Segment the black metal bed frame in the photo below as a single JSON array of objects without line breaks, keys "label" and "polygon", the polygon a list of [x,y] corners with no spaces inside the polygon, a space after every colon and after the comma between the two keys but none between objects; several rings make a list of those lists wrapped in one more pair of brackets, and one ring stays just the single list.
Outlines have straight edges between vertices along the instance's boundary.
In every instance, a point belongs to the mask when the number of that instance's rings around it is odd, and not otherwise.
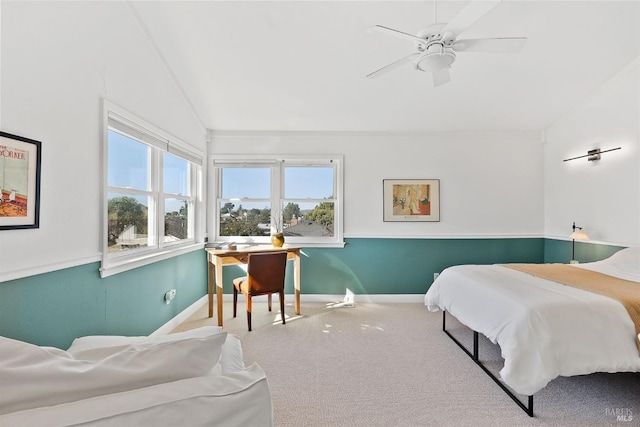
[{"label": "black metal bed frame", "polygon": [[478,332],[473,330],[473,353],[471,352],[453,336],[450,332],[446,330],[446,311],[443,309],[443,314],[442,329],[477,365],[481,367],[484,372],[491,378],[492,378],[497,385],[522,409],[531,417],[533,417],[533,395],[528,395],[528,404],[526,405],[509,389],[486,367],[480,362],[478,355]]}]

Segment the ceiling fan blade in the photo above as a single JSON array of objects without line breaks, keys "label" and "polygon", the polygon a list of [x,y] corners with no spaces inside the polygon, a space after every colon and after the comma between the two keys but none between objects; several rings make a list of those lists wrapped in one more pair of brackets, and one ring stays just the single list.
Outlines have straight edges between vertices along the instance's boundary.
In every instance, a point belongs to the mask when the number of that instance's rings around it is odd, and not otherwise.
[{"label": "ceiling fan blade", "polygon": [[494,38],[472,39],[462,39],[455,42],[453,49],[457,52],[472,52],[495,53],[516,53],[520,52],[526,43],[527,39],[526,37],[512,37],[508,38]]},{"label": "ceiling fan blade", "polygon": [[445,67],[438,70],[432,72],[433,78],[433,83],[435,87],[442,85],[450,81],[449,67]]},{"label": "ceiling fan blade", "polygon": [[490,1],[480,0],[472,0],[468,5],[451,20],[442,30],[441,34],[452,33],[457,36],[470,27],[483,16],[497,6],[503,0],[494,0]]},{"label": "ceiling fan blade", "polygon": [[421,43],[425,43],[425,40],[412,34],[407,33],[380,25],[376,25],[368,29],[369,32],[376,32],[388,34],[401,38],[412,41]]},{"label": "ceiling fan blade", "polygon": [[405,63],[409,62],[418,56],[420,54],[417,52],[404,57],[373,72],[367,75],[368,78],[372,78],[377,77],[398,67]]}]

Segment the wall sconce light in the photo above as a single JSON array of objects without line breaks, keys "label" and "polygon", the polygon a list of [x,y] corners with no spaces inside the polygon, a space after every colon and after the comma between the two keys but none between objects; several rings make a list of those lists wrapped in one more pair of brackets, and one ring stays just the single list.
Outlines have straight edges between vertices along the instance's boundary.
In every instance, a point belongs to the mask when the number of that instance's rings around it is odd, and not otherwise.
[{"label": "wall sconce light", "polygon": [[618,147],[614,148],[605,150],[602,150],[598,148],[597,149],[589,150],[587,154],[585,155],[575,157],[563,160],[563,162],[565,162],[569,161],[586,157],[588,161],[593,161],[602,159],[601,158],[601,154],[607,152],[613,151],[622,149],[620,148],[622,147]]},{"label": "wall sconce light", "polygon": [[572,234],[569,236],[572,240],[572,257],[569,264],[576,264],[580,263],[575,259],[575,240],[589,240],[588,235],[584,232],[582,227],[577,227],[574,222],[572,226]]}]

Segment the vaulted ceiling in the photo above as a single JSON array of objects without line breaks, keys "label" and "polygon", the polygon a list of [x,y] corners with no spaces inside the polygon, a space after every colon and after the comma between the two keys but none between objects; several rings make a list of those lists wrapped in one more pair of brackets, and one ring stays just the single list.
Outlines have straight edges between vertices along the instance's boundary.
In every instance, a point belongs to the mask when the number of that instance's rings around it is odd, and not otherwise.
[{"label": "vaulted ceiling", "polygon": [[413,34],[435,22],[448,22],[468,5],[468,1],[440,1],[435,6],[433,1],[167,1],[129,1],[129,5],[205,127],[215,130],[303,131],[493,131],[542,130],[590,98],[595,91],[640,56],[640,1],[547,1],[505,0],[463,33],[464,38],[525,36],[529,40],[519,54],[459,53],[450,70],[451,82],[434,88],[430,74],[415,70],[411,62],[375,79],[365,78],[371,72],[414,51],[413,42],[367,31],[372,25],[382,25]]}]

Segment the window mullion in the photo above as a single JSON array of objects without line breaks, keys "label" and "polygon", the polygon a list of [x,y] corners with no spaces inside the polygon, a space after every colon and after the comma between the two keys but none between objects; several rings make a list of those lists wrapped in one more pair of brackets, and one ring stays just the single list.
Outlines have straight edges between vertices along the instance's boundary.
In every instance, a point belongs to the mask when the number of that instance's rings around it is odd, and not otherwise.
[{"label": "window mullion", "polygon": [[[283,227],[282,220],[282,212],[283,206],[282,198],[284,195],[283,171],[284,167],[284,162],[280,161],[276,166],[272,167],[271,197],[271,232],[281,232]],[[275,229],[277,224],[279,229]]]},{"label": "window mullion", "polygon": [[153,207],[153,212],[150,212],[149,217],[149,222],[153,221],[154,222],[149,224],[149,230],[153,230],[153,246],[157,248],[161,247],[162,238],[163,234],[164,222],[161,217],[163,209],[161,209],[162,204],[164,204],[164,198],[162,194],[162,181],[161,177],[162,165],[162,160],[161,151],[153,147],[151,157],[151,182],[153,197],[150,203]]},{"label": "window mullion", "polygon": [[108,192],[114,192],[126,194],[136,195],[149,196],[153,196],[153,192],[149,191],[141,190],[133,188],[126,187],[108,186],[107,189]]}]

